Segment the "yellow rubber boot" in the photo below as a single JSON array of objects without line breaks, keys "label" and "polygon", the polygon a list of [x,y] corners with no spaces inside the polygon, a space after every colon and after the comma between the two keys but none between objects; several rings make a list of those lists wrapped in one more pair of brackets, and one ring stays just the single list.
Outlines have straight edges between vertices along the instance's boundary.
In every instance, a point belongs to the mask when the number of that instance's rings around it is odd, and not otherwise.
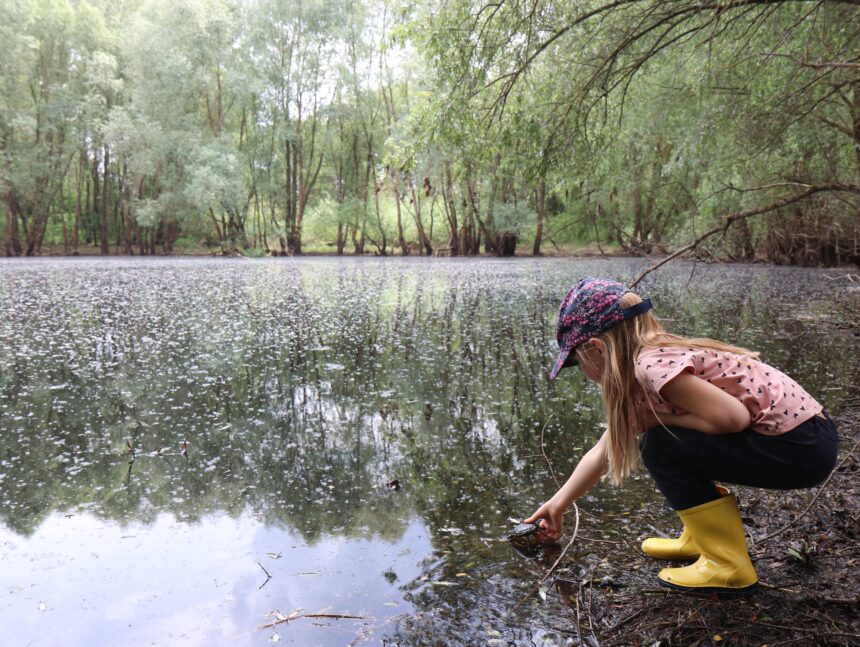
[{"label": "yellow rubber boot", "polygon": [[758,584],[757,575],[748,555],[742,523],[735,496],[724,496],[716,500],[679,512],[687,530],[700,551],[700,558],[692,564],[684,567],[663,569],[658,576],[662,585],[677,589],[701,592],[746,592],[755,589]]},{"label": "yellow rubber boot", "polygon": [[[646,538],[641,545],[641,551],[652,558],[671,560],[690,560],[697,559],[701,553],[698,548],[685,525],[681,535],[677,538]],[[716,488],[721,496],[729,495],[730,491],[726,488],[718,485]]]}]

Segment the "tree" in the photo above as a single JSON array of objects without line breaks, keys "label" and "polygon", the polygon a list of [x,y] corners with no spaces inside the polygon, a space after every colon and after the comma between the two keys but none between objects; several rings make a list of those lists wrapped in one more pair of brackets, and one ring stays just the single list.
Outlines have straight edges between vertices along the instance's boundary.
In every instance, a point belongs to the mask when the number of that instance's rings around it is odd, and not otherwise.
[{"label": "tree", "polygon": [[3,104],[0,113],[0,151],[2,155],[2,190],[6,213],[4,232],[4,246],[7,255],[38,254],[44,239],[47,224],[67,168],[71,160],[69,141],[74,141],[75,103],[71,91],[70,77],[74,72],[71,43],[74,15],[71,5],[63,0],[35,0],[30,2],[7,5],[0,9],[5,38],[2,62]]},{"label": "tree", "polygon": [[[509,123],[522,92],[553,97],[546,107],[548,121],[576,131],[587,150],[597,138],[610,148],[605,156],[619,160],[626,146],[636,146],[635,162],[615,167],[623,170],[619,184],[633,187],[613,229],[626,246],[648,252],[653,239],[659,243],[686,227],[695,211],[724,212],[711,207],[714,196],[734,202],[738,187],[724,179],[735,176],[744,178],[742,206],[750,206],[814,186],[829,188],[813,193],[822,201],[835,192],[850,195],[842,208],[829,204],[843,226],[856,220],[856,162],[852,94],[858,78],[860,16],[854,2],[795,3],[791,2],[663,3],[642,0],[625,2],[559,3],[500,3],[480,6],[467,2],[445,2],[433,15],[432,29],[421,39],[422,48],[442,78],[448,79],[447,105],[478,117],[490,132],[495,125]],[[722,189],[709,194],[702,190],[716,174],[707,172],[682,184],[683,198],[673,204],[660,203],[675,162],[682,160],[677,143],[711,128],[731,137],[745,130],[746,142],[701,139],[695,152],[706,159],[711,152],[722,154]],[[810,149],[810,128],[819,133],[823,124],[845,136],[833,149],[816,141],[801,163],[806,175],[798,177],[797,143]],[[633,98],[648,102],[659,96],[667,110],[652,121],[639,121],[630,111]],[[692,111],[705,104],[705,115],[688,114],[682,125],[689,131],[675,132],[663,120],[677,109]],[[624,136],[627,126],[653,132],[651,146]],[[596,178],[605,172],[596,164],[576,172],[581,179]],[[749,174],[751,154],[769,162]],[[609,194],[600,211],[608,213],[606,202],[618,210],[617,193]],[[551,65],[555,74],[541,75],[541,65]],[[671,83],[658,89],[648,84],[662,79]],[[685,86],[687,80],[699,90],[691,95]],[[819,209],[821,204],[807,203],[807,210]]]}]

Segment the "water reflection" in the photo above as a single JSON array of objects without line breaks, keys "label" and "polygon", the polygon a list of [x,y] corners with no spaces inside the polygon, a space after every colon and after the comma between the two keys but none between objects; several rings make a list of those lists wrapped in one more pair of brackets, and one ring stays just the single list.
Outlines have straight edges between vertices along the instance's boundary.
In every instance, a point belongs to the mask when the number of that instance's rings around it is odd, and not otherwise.
[{"label": "water reflection", "polygon": [[[0,532],[5,552],[11,550],[16,559],[4,561],[2,614],[9,644],[84,645],[137,644],[238,644],[265,643],[278,629],[258,632],[254,629],[273,620],[268,614],[277,609],[285,615],[303,606],[309,614],[325,608],[331,613],[363,615],[369,620],[335,623],[323,631],[307,622],[290,625],[288,633],[294,643],[344,645],[350,638],[379,624],[378,618],[406,610],[398,587],[402,581],[420,577],[419,558],[430,550],[429,537],[419,522],[403,527],[400,540],[390,543],[361,539],[326,538],[310,546],[286,529],[272,529],[245,513],[234,519],[220,514],[209,515],[203,522],[188,524],[162,513],[149,523],[107,526],[89,515],[53,515],[25,542]],[[391,564],[400,562],[395,574]]]},{"label": "water reflection", "polygon": [[[558,472],[566,472],[601,432],[600,394],[575,373],[549,384],[556,306],[574,278],[587,274],[633,277],[642,264],[618,261],[316,260],[252,262],[196,260],[16,261],[0,266],[0,518],[4,525],[2,559],[15,576],[2,614],[38,609],[23,591],[59,574],[70,583],[54,596],[70,615],[54,617],[81,631],[72,635],[84,645],[106,600],[131,599],[117,617],[147,631],[118,633],[132,642],[179,635],[173,626],[152,625],[170,603],[192,608],[201,620],[196,624],[171,614],[172,621],[201,629],[188,640],[205,644],[213,631],[248,632],[277,597],[281,611],[334,604],[313,587],[348,594],[338,612],[355,613],[362,607],[377,619],[405,618],[364,629],[376,640],[386,632],[417,644],[440,630],[483,637],[538,566],[497,540],[553,488],[541,451],[541,436]],[[759,349],[768,361],[789,372],[834,410],[848,395],[846,384],[858,384],[855,339],[833,326],[822,336],[820,320],[841,303],[841,287],[815,271],[753,267],[707,268],[680,264],[651,277],[645,288],[672,331],[714,336]],[[289,561],[313,563],[319,550],[332,557],[326,575],[289,593],[277,576],[258,594],[260,555],[290,541],[299,548]],[[638,506],[635,495],[649,486],[642,480],[623,492],[604,487],[585,504],[596,514]],[[171,588],[177,575],[176,545],[194,553],[197,582],[211,566],[210,587]],[[66,605],[81,589],[109,591],[87,609]],[[60,546],[61,561],[39,558],[47,545]],[[106,562],[114,569],[88,584],[88,574]],[[118,551],[110,559],[92,554],[93,543]],[[399,592],[381,605],[362,602],[391,590]],[[313,641],[344,645],[343,635],[323,639],[314,634]],[[125,528],[146,539],[129,543]],[[126,570],[142,577],[137,591]]]}]

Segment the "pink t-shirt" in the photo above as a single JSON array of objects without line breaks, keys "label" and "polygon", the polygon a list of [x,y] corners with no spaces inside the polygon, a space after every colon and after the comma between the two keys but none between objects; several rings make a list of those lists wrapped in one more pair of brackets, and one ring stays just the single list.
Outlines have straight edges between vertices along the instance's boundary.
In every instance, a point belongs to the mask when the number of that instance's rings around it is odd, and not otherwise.
[{"label": "pink t-shirt", "polygon": [[739,400],[750,412],[752,429],[765,435],[777,435],[789,431],[803,422],[822,412],[822,406],[792,379],[773,367],[744,355],[706,349],[664,346],[643,349],[637,357],[635,371],[637,381],[652,399],[656,413],[682,414],[686,412],[662,398],[660,392],[665,385],[684,370],[722,389]]}]

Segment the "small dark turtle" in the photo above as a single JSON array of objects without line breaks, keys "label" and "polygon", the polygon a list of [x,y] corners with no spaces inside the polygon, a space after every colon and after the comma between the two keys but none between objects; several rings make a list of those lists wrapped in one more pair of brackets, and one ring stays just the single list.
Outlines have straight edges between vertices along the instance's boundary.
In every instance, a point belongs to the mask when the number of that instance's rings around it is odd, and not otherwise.
[{"label": "small dark turtle", "polygon": [[518,540],[530,537],[542,529],[540,526],[540,519],[535,523],[523,523],[516,526],[507,536],[509,540]]}]

